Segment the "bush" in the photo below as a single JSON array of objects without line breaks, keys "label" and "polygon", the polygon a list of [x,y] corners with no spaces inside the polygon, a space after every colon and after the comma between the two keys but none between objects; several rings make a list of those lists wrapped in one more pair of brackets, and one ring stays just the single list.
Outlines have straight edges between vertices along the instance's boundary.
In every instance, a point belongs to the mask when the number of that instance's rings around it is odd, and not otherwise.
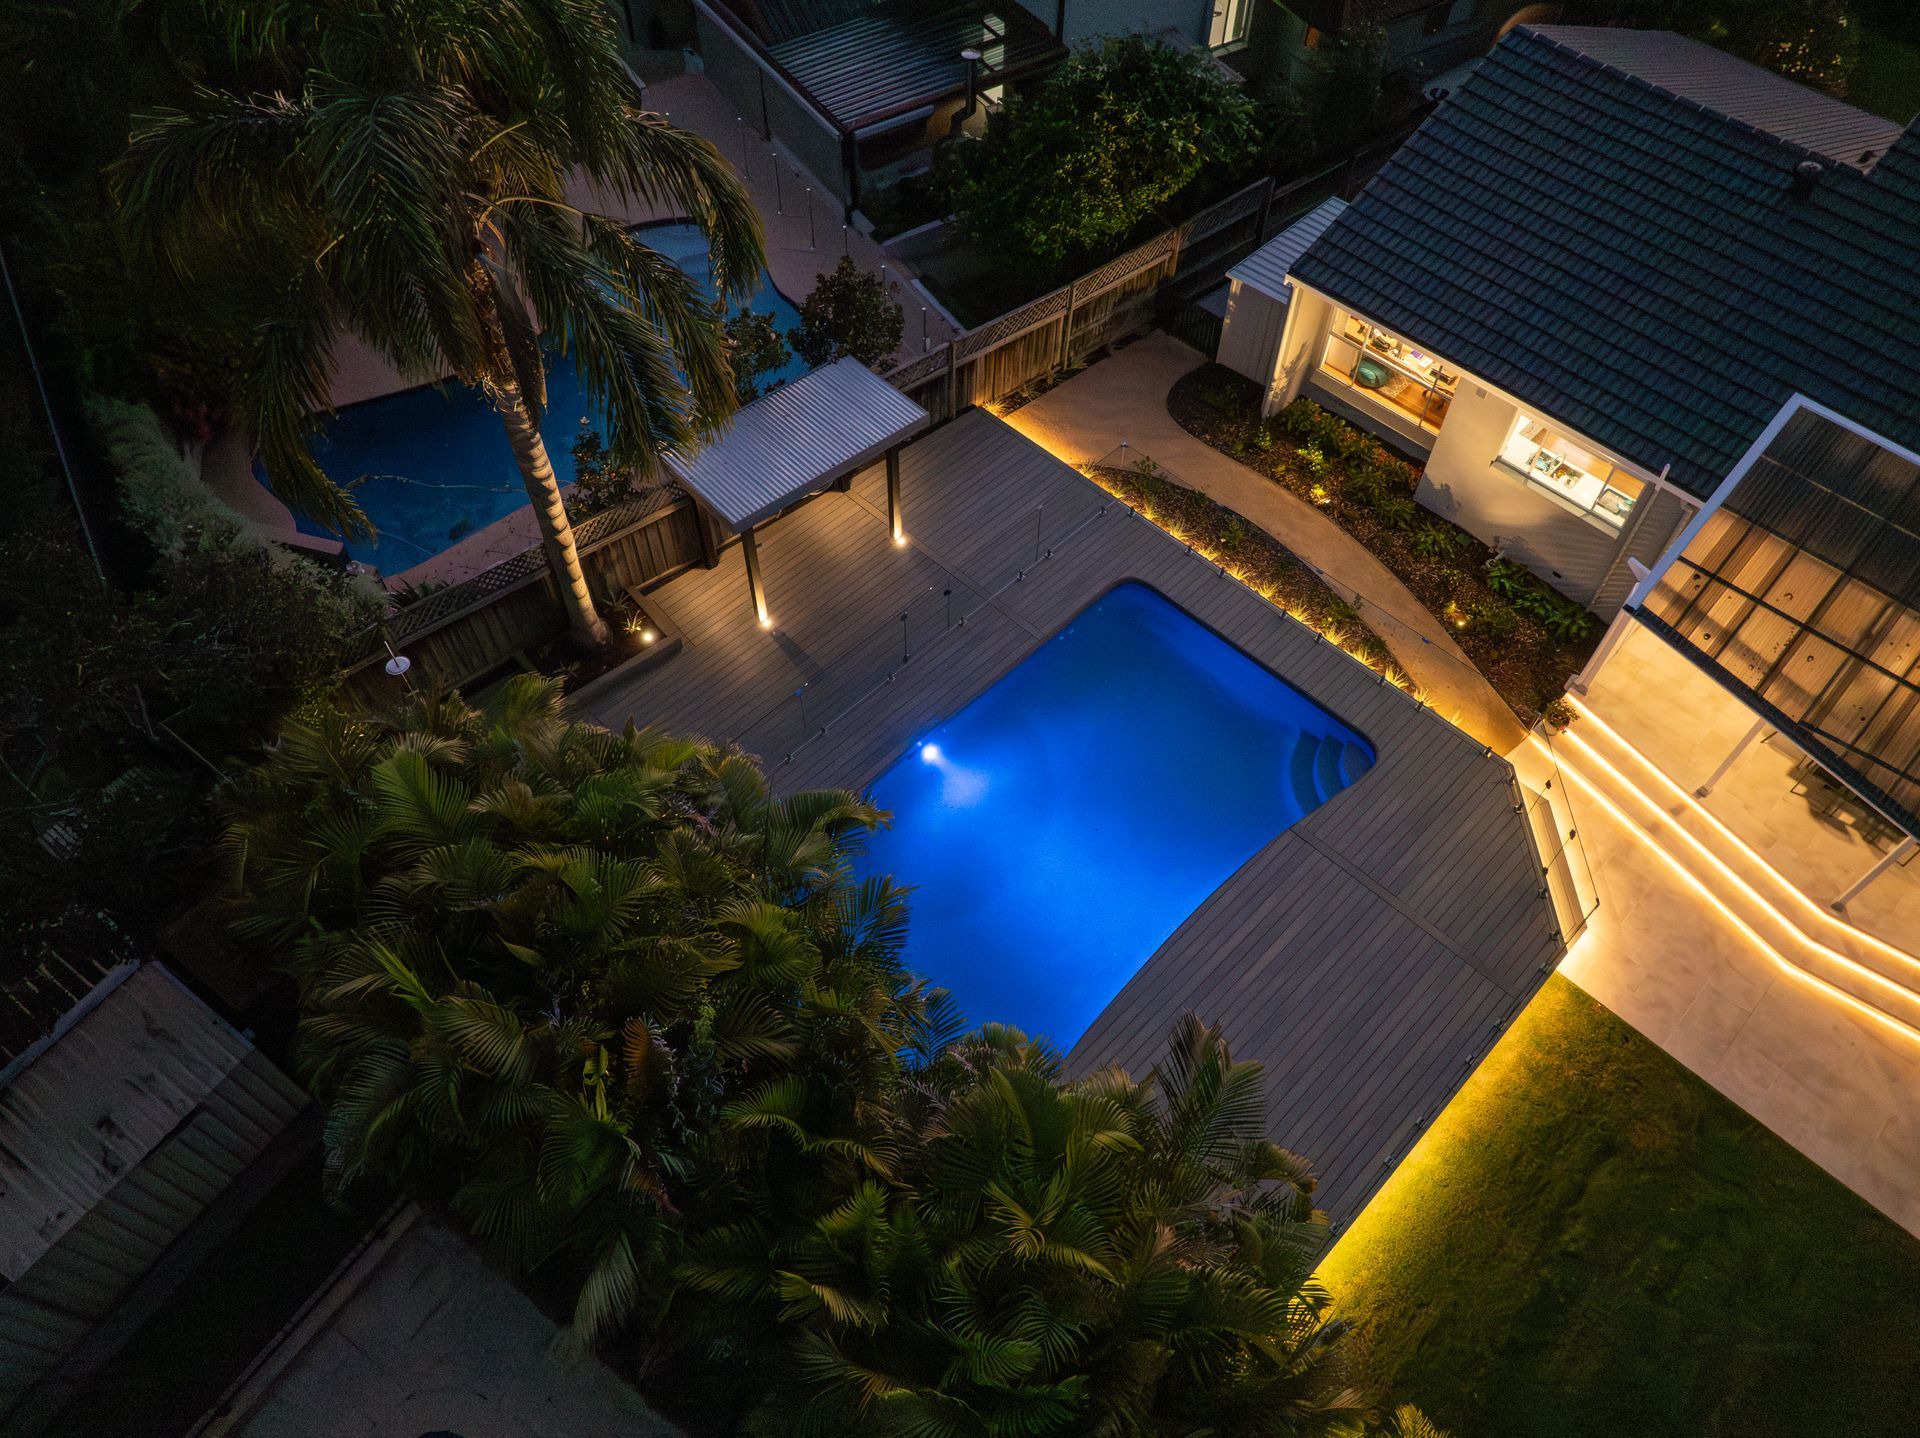
[{"label": "bush", "polygon": [[219,524],[246,534],[244,522],[224,501],[220,500],[188,464],[152,409],[92,394],[84,399],[84,410],[93,439],[115,474],[118,499],[125,519],[163,553],[178,553],[192,534]]},{"label": "bush", "polygon": [[1211,167],[1235,173],[1253,157],[1258,143],[1254,104],[1221,76],[1212,58],[1132,35],[1079,48],[1031,97],[1011,99],[991,117],[984,142],[948,148],[946,182],[960,226],[979,244],[1028,263],[1037,258],[1057,270],[1108,252]]},{"label": "bush", "polygon": [[844,257],[831,273],[821,275],[800,309],[801,324],[789,333],[793,347],[808,365],[817,367],[848,355],[875,369],[890,359],[900,345],[904,331],[904,310],[892,297],[897,287],[857,268],[851,259]]}]

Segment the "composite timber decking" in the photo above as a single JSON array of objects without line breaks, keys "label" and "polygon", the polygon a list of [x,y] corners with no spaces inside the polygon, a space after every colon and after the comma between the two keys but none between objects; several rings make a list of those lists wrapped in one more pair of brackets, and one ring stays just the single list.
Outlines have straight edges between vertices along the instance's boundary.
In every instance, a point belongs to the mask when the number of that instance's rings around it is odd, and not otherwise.
[{"label": "composite timber decking", "polygon": [[[1563,948],[1509,765],[1272,607],[992,416],[974,411],[918,440],[901,457],[907,547],[890,544],[879,470],[803,505],[762,530],[759,546],[775,628],[757,627],[737,546],[715,568],[681,575],[650,595],[684,636],[684,652],[629,683],[596,687],[582,707],[601,724],[643,723],[740,743],[763,757],[779,789],[867,785],[929,727],[966,704],[1102,593],[1128,579],[1149,584],[1369,738],[1379,758],[1364,776],[1268,844],[1207,899],[1145,963],[1070,1052],[1075,1073],[1115,1062],[1142,1074],[1157,1060],[1170,1025],[1187,1008],[1223,1025],[1237,1055],[1267,1065],[1273,1136],[1314,1163],[1322,1178],[1319,1200],[1337,1220],[1350,1219],[1556,962]],[[1190,757],[1194,784],[1230,783],[1198,749]]]}]

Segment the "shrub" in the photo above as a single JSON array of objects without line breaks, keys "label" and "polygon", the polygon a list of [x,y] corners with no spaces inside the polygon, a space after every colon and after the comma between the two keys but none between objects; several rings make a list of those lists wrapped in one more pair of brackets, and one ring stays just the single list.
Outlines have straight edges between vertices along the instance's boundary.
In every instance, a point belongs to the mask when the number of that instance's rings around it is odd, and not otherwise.
[{"label": "shrub", "polygon": [[575,481],[568,498],[568,507],[577,518],[606,509],[631,497],[635,492],[635,477],[631,468],[615,465],[602,437],[597,430],[585,430],[577,436],[571,448],[575,466]]},{"label": "shrub", "polygon": [[1298,452],[1299,459],[1308,477],[1316,481],[1324,478],[1329,467],[1329,462],[1324,452],[1318,444],[1309,443],[1301,448]]},{"label": "shrub", "polygon": [[1396,531],[1405,532],[1412,530],[1419,522],[1420,508],[1412,498],[1404,494],[1390,492],[1374,504],[1374,511],[1381,521]]},{"label": "shrub", "polygon": [[788,333],[794,350],[814,368],[848,355],[872,368],[890,359],[899,346],[904,332],[904,310],[892,297],[897,287],[859,269],[850,258],[844,256],[832,272],[822,274],[800,308],[800,325]]},{"label": "shrub", "polygon": [[1258,146],[1254,106],[1208,57],[1132,35],[1078,48],[1031,97],[1011,99],[991,117],[984,142],[945,147],[941,158],[957,221],[975,242],[1030,263],[1034,258],[1055,269],[1111,249],[1212,166],[1232,170],[1249,161]]},{"label": "shrub", "polygon": [[84,399],[84,411],[94,440],[115,475],[117,494],[125,520],[163,553],[178,553],[193,534],[221,524],[241,534],[251,534],[238,515],[207,486],[186,460],[154,411],[147,407],[92,394]]}]

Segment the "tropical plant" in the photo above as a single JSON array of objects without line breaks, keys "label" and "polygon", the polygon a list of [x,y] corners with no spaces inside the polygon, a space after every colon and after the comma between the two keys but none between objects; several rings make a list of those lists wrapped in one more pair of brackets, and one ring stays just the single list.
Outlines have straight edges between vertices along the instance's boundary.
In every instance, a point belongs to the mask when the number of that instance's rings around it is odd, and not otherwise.
[{"label": "tropical plant", "polygon": [[719,1117],[778,1094],[827,1144],[899,1081],[898,1053],[928,1039],[929,1002],[898,966],[905,909],[889,882],[849,880],[847,850],[879,815],[842,791],[772,798],[756,765],[735,751],[628,730],[621,735],[563,719],[556,685],[523,675],[484,714],[453,698],[417,697],[389,720],[361,720],[330,711],[287,729],[267,761],[232,789],[224,848],[232,871],[237,936],[256,952],[288,964],[300,983],[300,1060],[328,1112],[325,1147],[335,1183],[374,1174],[443,1201],[508,1262],[572,1295],[576,1337],[600,1342],[656,1306],[667,1290],[676,1226],[715,1207],[704,1197],[754,1185],[751,1143],[720,1129]]},{"label": "tropical plant", "polygon": [[1255,107],[1206,54],[1175,48],[1142,36],[1127,36],[1077,49],[1030,98],[1012,98],[990,118],[984,142],[952,146],[945,156],[953,208],[960,224],[977,242],[1029,264],[1036,259],[1056,268],[1109,250],[1212,167],[1234,173],[1252,157],[1258,145]]},{"label": "tropical plant", "polygon": [[693,1243],[681,1271],[687,1307],[721,1293],[735,1319],[747,1304],[788,1334],[775,1388],[748,1426],[764,1434],[1299,1434],[1357,1430],[1364,1403],[1343,1379],[1338,1352],[1345,1325],[1326,1316],[1327,1297],[1310,1275],[1327,1233],[1305,1164],[1268,1140],[1261,1067],[1233,1060],[1219,1032],[1188,1016],[1173,1029],[1166,1058],[1144,1082],[1113,1069],[1067,1084],[1056,1055],[1012,1029],[990,1026],[921,1073],[898,1118],[885,1158],[832,1209],[776,1244],[750,1225]]},{"label": "tropical plant", "polygon": [[138,116],[129,150],[113,171],[122,221],[136,257],[185,286],[230,286],[252,309],[251,348],[234,368],[234,404],[283,499],[336,529],[366,528],[365,516],[314,460],[304,440],[329,404],[337,336],[343,327],[411,377],[451,376],[481,388],[498,411],[528,491],[574,636],[590,643],[604,639],[540,428],[546,381],[535,313],[549,338],[573,353],[589,393],[609,418],[609,449],[617,462],[651,472],[663,451],[688,448],[729,413],[735,400],[718,313],[695,281],[614,218],[575,206],[567,196],[576,173],[602,193],[687,214],[708,235],[720,295],[747,294],[763,263],[759,221],[739,183],[711,144],[648,113],[620,55],[610,12],[595,0],[439,0],[407,6],[336,0],[289,0],[263,9],[247,0],[204,0],[205,20],[224,38],[234,76],[233,88],[201,87],[187,105]]},{"label": "tropical plant", "polygon": [[794,349],[808,365],[817,367],[848,355],[875,369],[895,354],[904,332],[904,309],[892,296],[896,287],[858,268],[850,258],[843,257],[832,272],[821,274],[800,308],[800,324],[788,333]]}]

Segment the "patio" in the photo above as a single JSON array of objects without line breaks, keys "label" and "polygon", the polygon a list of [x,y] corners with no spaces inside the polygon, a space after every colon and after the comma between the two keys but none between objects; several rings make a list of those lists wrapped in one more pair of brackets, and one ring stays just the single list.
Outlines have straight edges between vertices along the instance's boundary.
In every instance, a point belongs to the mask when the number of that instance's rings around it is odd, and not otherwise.
[{"label": "patio", "polygon": [[[581,716],[616,727],[628,721],[734,740],[763,757],[779,789],[866,785],[930,725],[963,707],[1099,595],[1129,578],[1149,584],[1370,738],[1380,757],[1372,771],[1270,843],[1196,909],[1113,1000],[1069,1055],[1076,1073],[1115,1062],[1141,1072],[1157,1058],[1169,1023],[1186,1008],[1224,1023],[1237,1055],[1267,1064],[1275,1135],[1313,1160],[1323,1180],[1318,1199],[1339,1221],[1352,1217],[1551,969],[1564,948],[1508,763],[1285,616],[994,417],[976,410],[907,446],[899,464],[907,544],[892,543],[881,467],[765,523],[757,541],[772,627],[755,625],[741,546],[647,596],[684,640],[679,655],[633,679],[611,678],[579,696]],[[1191,782],[1211,783],[1197,755]]]}]

